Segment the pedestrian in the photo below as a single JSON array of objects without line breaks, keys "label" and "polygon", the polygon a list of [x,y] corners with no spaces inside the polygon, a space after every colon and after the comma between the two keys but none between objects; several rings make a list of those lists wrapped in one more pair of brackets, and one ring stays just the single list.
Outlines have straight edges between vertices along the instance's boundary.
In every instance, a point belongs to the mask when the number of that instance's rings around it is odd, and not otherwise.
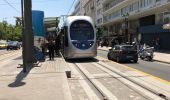
[{"label": "pedestrian", "polygon": [[50,60],[54,60],[54,54],[55,46],[52,40],[50,40],[48,44],[49,56]]},{"label": "pedestrian", "polygon": [[115,44],[116,44],[114,39],[112,39],[111,41],[111,45],[113,48]]},{"label": "pedestrian", "polygon": [[155,39],[153,38],[151,42],[151,46],[154,47],[155,47]]},{"label": "pedestrian", "polygon": [[156,47],[156,50],[160,50],[160,41],[159,37],[157,38],[156,39],[155,43]]},{"label": "pedestrian", "polygon": [[105,40],[106,47],[110,46],[109,45],[109,41],[107,40]]}]

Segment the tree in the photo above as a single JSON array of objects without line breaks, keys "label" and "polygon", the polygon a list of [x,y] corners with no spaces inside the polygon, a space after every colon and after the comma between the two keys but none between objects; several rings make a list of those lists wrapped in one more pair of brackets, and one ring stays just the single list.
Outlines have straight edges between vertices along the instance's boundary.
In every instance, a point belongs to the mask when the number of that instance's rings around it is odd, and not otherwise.
[{"label": "tree", "polygon": [[97,35],[98,37],[102,37],[103,35],[104,30],[103,27],[97,27]]},{"label": "tree", "polygon": [[14,40],[21,41],[22,36],[21,38],[22,33],[21,35],[22,29],[21,31],[21,26],[16,26],[9,24],[5,21],[1,22],[0,23],[0,39],[9,40]]}]

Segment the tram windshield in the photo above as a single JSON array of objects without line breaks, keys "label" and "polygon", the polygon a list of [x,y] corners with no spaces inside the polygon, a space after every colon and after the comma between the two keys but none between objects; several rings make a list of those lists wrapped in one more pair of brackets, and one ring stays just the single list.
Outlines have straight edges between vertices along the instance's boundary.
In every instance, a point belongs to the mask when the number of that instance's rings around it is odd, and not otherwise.
[{"label": "tram windshield", "polygon": [[73,23],[70,27],[70,34],[71,40],[93,40],[94,38],[94,31],[92,26],[89,22],[82,20],[77,21],[73,22]]}]

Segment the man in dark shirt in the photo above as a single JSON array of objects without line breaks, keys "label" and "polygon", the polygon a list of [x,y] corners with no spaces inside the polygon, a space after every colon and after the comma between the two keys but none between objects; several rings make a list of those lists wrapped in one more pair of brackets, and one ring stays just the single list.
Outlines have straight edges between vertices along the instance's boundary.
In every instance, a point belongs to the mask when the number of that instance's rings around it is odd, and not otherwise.
[{"label": "man in dark shirt", "polygon": [[50,60],[54,60],[54,54],[55,46],[52,40],[50,40],[48,44],[49,56]]}]

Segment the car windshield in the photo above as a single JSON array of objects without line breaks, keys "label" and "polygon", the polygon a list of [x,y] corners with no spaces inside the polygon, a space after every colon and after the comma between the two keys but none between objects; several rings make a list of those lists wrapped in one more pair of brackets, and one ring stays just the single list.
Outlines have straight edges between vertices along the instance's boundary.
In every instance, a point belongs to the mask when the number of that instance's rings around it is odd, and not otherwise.
[{"label": "car windshield", "polygon": [[12,41],[7,44],[12,45],[18,44],[17,43],[16,41]]},{"label": "car windshield", "polygon": [[135,46],[122,46],[121,48],[122,50],[129,51],[136,50]]},{"label": "car windshield", "polygon": [[70,30],[70,34],[71,40],[90,40],[94,39],[94,31],[92,26],[89,22],[81,20],[80,21],[76,21],[71,25]]}]

